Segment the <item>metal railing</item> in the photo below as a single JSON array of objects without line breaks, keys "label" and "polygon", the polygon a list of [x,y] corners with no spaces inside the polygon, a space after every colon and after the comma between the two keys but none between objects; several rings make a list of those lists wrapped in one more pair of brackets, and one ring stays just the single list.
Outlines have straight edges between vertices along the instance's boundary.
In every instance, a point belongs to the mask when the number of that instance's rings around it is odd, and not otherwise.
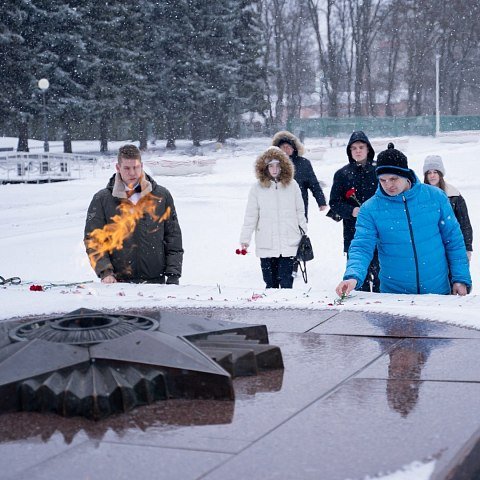
[{"label": "metal railing", "polygon": [[90,155],[73,154],[63,153],[37,153],[15,152],[0,152],[0,183],[40,183],[71,180],[81,178],[83,173],[87,170],[91,171],[95,169],[98,161],[97,157]]},{"label": "metal railing", "polygon": [[[332,118],[328,117],[305,119],[295,119],[288,122],[287,129],[297,133],[301,132],[308,137],[325,137],[348,136],[355,130],[363,130],[370,136],[382,136],[431,135],[435,135],[436,119],[434,115],[426,115],[418,117],[362,117]],[[445,116],[440,116],[440,132],[480,130],[480,116]]]}]

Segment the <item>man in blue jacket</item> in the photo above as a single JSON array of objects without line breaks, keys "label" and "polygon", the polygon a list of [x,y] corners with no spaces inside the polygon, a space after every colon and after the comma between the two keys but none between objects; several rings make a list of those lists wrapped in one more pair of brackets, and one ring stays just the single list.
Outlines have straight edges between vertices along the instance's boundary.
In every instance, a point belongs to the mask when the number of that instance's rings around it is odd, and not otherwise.
[{"label": "man in blue jacket", "polygon": [[388,149],[378,154],[376,172],[379,179],[379,185],[374,196],[361,206],[357,220],[355,236],[350,247],[346,271],[342,282],[337,286],[336,291],[339,296],[347,295],[359,285],[362,285],[376,246],[380,263],[380,292],[402,294],[451,294],[466,295],[472,286],[467,255],[462,234],[447,197],[440,189],[421,183],[412,170],[408,168],[407,157],[390,143]]}]

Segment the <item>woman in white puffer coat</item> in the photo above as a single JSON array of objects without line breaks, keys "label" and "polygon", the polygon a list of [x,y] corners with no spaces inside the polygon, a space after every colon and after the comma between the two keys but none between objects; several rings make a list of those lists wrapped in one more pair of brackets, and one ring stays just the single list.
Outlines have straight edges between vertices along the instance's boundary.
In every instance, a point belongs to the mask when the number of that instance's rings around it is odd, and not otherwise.
[{"label": "woman in white puffer coat", "polygon": [[255,239],[256,255],[260,258],[263,277],[267,288],[293,288],[293,267],[297,250],[301,237],[300,226],[306,233],[307,225],[304,213],[304,205],[299,186],[293,178],[294,174],[293,164],[285,153],[277,147],[271,147],[259,156],[255,164],[255,171],[258,182],[254,184],[250,191],[240,238],[240,243],[244,249],[248,248],[254,231]]}]

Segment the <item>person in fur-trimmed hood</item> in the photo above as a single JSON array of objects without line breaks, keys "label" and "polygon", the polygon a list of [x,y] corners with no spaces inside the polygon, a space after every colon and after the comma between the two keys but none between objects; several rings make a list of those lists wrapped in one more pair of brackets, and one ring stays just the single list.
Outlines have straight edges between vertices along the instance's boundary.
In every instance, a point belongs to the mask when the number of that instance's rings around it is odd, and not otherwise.
[{"label": "person in fur-trimmed hood", "polygon": [[304,203],[305,207],[305,216],[308,222],[308,190],[311,191],[319,207],[320,211],[324,211],[327,207],[325,197],[310,161],[302,156],[304,152],[304,147],[300,141],[295,135],[288,131],[279,131],[274,136],[272,140],[272,145],[280,148],[288,155],[295,168],[294,178],[299,185]]},{"label": "person in fur-trimmed hood", "polygon": [[473,249],[472,245],[473,241],[473,230],[470,222],[467,205],[464,198],[460,193],[458,189],[444,180],[445,173],[446,171],[441,156],[437,155],[429,155],[425,158],[423,167],[424,179],[424,183],[437,187],[444,191],[448,197],[456,218],[459,223],[464,239],[469,261],[470,261]]},{"label": "person in fur-trimmed hood", "polygon": [[244,221],[240,236],[241,247],[246,250],[249,246],[253,232],[255,232],[255,248],[256,254],[260,259],[263,278],[266,284],[266,288],[293,288],[293,269],[298,246],[301,238],[300,226],[306,232],[307,225],[304,213],[304,205],[299,186],[294,179],[294,168],[292,163],[284,152],[277,147],[271,147],[257,158],[255,165],[255,174],[258,181],[251,187],[245,212]]},{"label": "person in fur-trimmed hood", "polygon": [[[154,179],[144,173],[139,149],[134,145],[124,145],[119,150],[115,173],[109,181],[106,187],[95,194],[88,209],[85,228],[84,241],[91,264],[102,283],[128,282],[133,283],[157,283],[178,284],[182,271],[183,253],[181,232],[172,196],[168,190],[156,183]],[[123,237],[116,245],[113,240]]]}]

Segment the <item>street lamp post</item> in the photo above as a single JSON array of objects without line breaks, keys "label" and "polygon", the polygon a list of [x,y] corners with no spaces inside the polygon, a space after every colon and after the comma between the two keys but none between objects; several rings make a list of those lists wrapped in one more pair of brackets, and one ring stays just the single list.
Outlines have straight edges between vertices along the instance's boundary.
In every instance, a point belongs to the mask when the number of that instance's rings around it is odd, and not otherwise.
[{"label": "street lamp post", "polygon": [[43,114],[44,144],[44,152],[49,152],[48,131],[47,119],[46,100],[46,92],[50,85],[48,79],[43,78],[38,81],[38,87],[41,89],[43,97]]},{"label": "street lamp post", "polygon": [[436,53],[435,57],[436,63],[436,117],[436,127],[435,131],[437,137],[440,132],[440,93],[439,72],[439,62],[441,55]]}]

